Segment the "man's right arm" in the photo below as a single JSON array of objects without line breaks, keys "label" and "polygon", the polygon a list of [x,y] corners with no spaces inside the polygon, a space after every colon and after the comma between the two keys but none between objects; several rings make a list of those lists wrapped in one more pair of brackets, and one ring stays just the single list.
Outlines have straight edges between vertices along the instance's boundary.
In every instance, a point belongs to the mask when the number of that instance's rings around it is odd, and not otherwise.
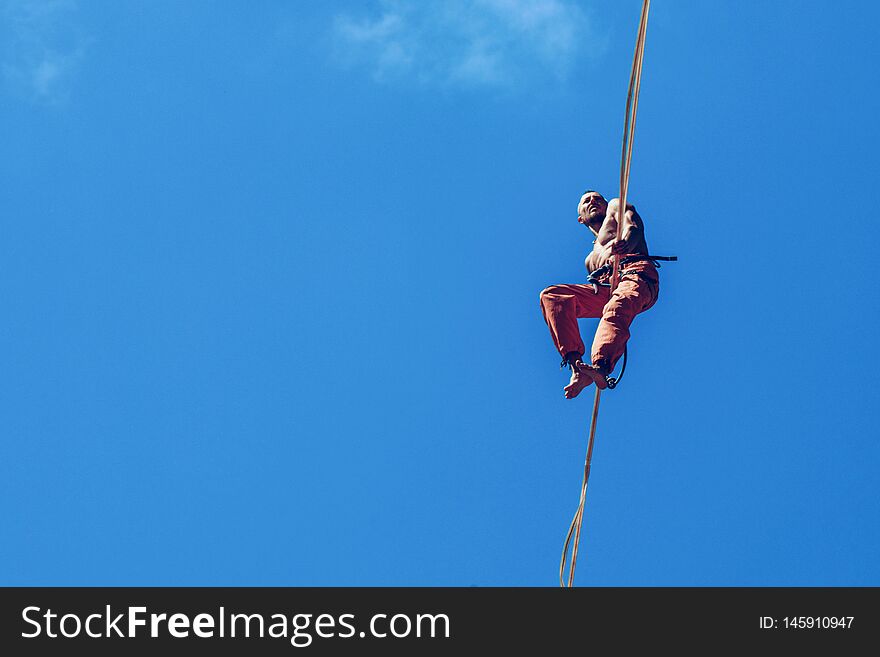
[{"label": "man's right arm", "polygon": [[641,219],[632,204],[627,203],[626,211],[623,216],[622,224],[621,237],[619,242],[616,240],[617,218],[618,217],[619,199],[613,199],[609,204],[608,214],[615,216],[614,226],[615,232],[614,236],[609,240],[609,244],[610,254],[622,254],[632,252],[641,241],[643,235],[643,231]]}]

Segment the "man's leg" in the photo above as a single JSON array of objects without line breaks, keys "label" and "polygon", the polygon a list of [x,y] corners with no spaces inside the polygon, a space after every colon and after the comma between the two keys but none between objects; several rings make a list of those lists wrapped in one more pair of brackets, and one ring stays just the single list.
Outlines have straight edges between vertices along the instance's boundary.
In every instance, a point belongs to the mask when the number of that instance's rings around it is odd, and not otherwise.
[{"label": "man's leg", "polygon": [[636,315],[648,309],[657,301],[658,284],[652,280],[650,282],[639,276],[629,275],[620,282],[602,312],[591,350],[591,360],[593,365],[597,367],[602,374],[610,374],[624,351],[626,343],[630,335],[629,328]]},{"label": "man's leg", "polygon": [[590,285],[554,285],[543,290],[540,296],[540,302],[545,320],[550,330],[554,343],[563,359],[563,363],[568,363],[572,371],[571,381],[564,389],[566,398],[573,398],[579,394],[581,390],[594,381],[584,370],[585,366],[581,361],[585,349],[578,327],[578,318],[600,317],[604,307],[609,299],[609,289],[605,287],[594,288]]}]

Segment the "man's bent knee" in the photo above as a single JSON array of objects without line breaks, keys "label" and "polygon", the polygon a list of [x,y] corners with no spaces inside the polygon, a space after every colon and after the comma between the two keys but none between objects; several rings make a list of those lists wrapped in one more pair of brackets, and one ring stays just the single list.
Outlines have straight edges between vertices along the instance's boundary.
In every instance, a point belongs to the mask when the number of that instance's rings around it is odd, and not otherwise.
[{"label": "man's bent knee", "polygon": [[566,293],[563,287],[558,285],[552,285],[542,290],[539,296],[539,300],[541,304],[548,302],[556,301],[559,295]]}]

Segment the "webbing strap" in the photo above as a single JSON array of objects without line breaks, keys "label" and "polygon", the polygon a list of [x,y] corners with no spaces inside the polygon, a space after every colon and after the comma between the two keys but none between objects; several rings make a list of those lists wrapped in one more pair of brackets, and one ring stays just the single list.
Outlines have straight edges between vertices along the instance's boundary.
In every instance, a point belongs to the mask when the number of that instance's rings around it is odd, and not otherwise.
[{"label": "webbing strap", "polygon": [[[621,162],[619,213],[625,213],[628,188],[640,84],[650,0],[643,0],[641,14],[627,99]],[[560,587],[573,587],[580,537],[598,415],[601,391],[597,385],[594,401],[579,504],[566,536],[559,569]],[[619,282],[620,256],[614,256],[613,260],[614,264],[611,285],[612,293]],[[565,576],[566,561],[571,543],[571,558],[567,580]],[[617,241],[621,239],[623,220],[619,217],[617,231]]]}]

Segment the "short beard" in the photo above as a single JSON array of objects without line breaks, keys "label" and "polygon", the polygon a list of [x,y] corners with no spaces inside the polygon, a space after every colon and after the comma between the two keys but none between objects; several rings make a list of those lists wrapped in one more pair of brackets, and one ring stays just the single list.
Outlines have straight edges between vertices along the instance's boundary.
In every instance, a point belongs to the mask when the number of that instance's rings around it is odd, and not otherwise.
[{"label": "short beard", "polygon": [[585,225],[598,234],[598,232],[604,222],[606,216],[607,210],[605,214],[600,211],[593,217],[588,216],[585,221]]}]

